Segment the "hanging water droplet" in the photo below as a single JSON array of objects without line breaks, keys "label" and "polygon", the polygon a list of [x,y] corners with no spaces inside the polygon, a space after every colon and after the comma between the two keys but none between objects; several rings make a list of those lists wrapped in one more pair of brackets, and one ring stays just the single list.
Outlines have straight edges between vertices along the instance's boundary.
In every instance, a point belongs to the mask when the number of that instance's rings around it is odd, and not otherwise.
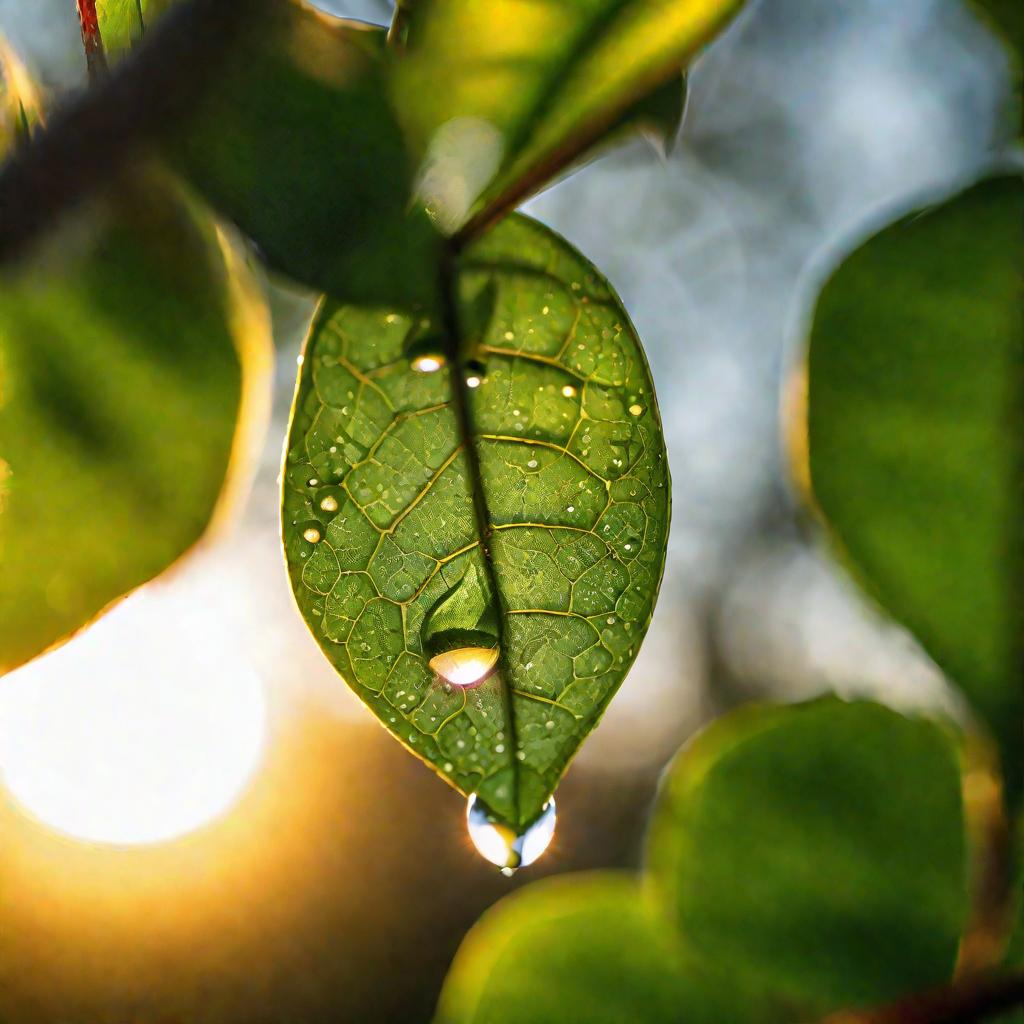
[{"label": "hanging water droplet", "polygon": [[498,650],[478,647],[467,647],[440,653],[429,660],[429,667],[434,673],[447,683],[465,688],[476,686],[482,682],[491,674],[498,660]]},{"label": "hanging water droplet", "polygon": [[513,829],[497,821],[483,802],[474,794],[469,799],[466,812],[467,828],[471,839],[478,852],[491,863],[501,868],[502,873],[510,876],[519,868],[534,863],[547,849],[555,832],[556,820],[556,806],[553,798],[548,801],[539,817],[522,832],[517,834]]}]

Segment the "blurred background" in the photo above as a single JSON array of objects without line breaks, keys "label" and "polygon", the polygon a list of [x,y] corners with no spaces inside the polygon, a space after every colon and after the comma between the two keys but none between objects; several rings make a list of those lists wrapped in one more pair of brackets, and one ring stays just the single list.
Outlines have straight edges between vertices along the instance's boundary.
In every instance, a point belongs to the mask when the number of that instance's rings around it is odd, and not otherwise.
[{"label": "blurred background", "polygon": [[[276,478],[299,345],[315,299],[273,283],[277,354],[272,422],[253,486],[238,522],[168,577],[130,598],[84,637],[6,678],[0,688],[0,1020],[23,1023],[428,1021],[447,966],[465,930],[503,893],[548,873],[636,864],[659,771],[695,728],[727,708],[750,698],[799,699],[828,689],[873,695],[902,706],[955,706],[940,674],[906,634],[874,613],[833,561],[790,481],[782,430],[814,281],[885,211],[911,209],[917,198],[950,192],[992,158],[1010,85],[1003,50],[958,0],[759,0],[702,56],[693,73],[686,124],[670,156],[637,142],[585,168],[531,202],[527,210],[565,235],[606,273],[623,298],[650,356],[669,443],[674,503],[670,552],[658,610],[641,655],[602,724],[580,753],[558,793],[559,824],[554,845],[536,866],[507,881],[474,853],[465,834],[463,800],[388,738],[331,671],[294,610],[278,545]],[[0,29],[53,90],[81,86],[84,69],[72,0],[0,0]],[[320,3],[334,13],[385,23],[389,3]]]}]

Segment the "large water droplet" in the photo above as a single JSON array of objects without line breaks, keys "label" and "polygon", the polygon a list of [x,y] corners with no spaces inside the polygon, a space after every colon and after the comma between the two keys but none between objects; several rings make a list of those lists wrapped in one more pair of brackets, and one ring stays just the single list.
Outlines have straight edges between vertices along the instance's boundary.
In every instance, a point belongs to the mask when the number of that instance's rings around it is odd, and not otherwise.
[{"label": "large water droplet", "polygon": [[498,660],[499,653],[496,648],[466,647],[448,651],[435,655],[429,662],[430,669],[438,676],[447,683],[465,688],[477,685],[485,680],[492,672]]},{"label": "large water droplet", "polygon": [[467,828],[471,839],[478,852],[488,861],[501,868],[503,874],[510,876],[520,867],[531,865],[545,852],[553,837],[556,824],[556,810],[554,798],[550,799],[537,819],[522,832],[517,834],[513,829],[494,820],[486,806],[475,794],[469,798],[467,809]]}]

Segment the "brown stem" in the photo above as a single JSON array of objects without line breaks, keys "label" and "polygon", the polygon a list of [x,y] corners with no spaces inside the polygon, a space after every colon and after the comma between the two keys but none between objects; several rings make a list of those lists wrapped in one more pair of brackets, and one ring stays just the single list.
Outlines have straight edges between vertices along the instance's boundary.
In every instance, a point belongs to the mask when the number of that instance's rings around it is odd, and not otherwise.
[{"label": "brown stem", "polygon": [[950,985],[909,996],[886,1006],[866,1011],[848,1011],[832,1015],[824,1019],[820,1024],[972,1024],[992,1019],[1024,1004],[1024,971],[1005,975],[981,975],[961,980]]},{"label": "brown stem", "polygon": [[20,147],[0,169],[0,264],[19,258],[34,239],[53,226],[60,216],[115,179],[126,164],[189,115],[209,87],[224,54],[240,31],[259,17],[261,9],[273,0],[182,0],[162,18],[137,49],[94,86],[55,111],[45,129],[36,131],[28,145]]},{"label": "brown stem", "polygon": [[89,80],[94,83],[106,75],[108,69],[104,47],[100,30],[95,0],[76,0],[83,45],[85,51]]},{"label": "brown stem", "polygon": [[397,0],[391,24],[387,36],[387,44],[392,47],[401,50],[405,45],[410,12],[414,0]]}]

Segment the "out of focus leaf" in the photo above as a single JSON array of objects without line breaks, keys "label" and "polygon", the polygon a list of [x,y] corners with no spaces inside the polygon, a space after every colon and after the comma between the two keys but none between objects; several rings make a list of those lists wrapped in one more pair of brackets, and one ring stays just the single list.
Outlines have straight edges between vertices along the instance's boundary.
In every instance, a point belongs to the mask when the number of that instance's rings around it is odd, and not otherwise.
[{"label": "out of focus leaf", "polygon": [[1019,0],[974,0],[973,6],[1001,37],[1010,49],[1014,82],[1014,98],[1017,109],[1013,112],[1018,132],[1024,125],[1024,82],[1021,77],[1024,72],[1024,4]]},{"label": "out of focus leaf", "polygon": [[422,195],[443,229],[453,233],[471,216],[481,223],[538,189],[620,122],[636,103],[670,81],[738,8],[740,0],[630,0],[624,3],[601,0],[494,0],[488,3],[466,3],[461,0],[421,0],[409,11],[407,48],[394,65],[394,89],[398,111],[414,152],[424,161]]},{"label": "out of focus leaf", "polygon": [[855,571],[888,611],[910,628],[951,679],[961,686],[1000,743],[1010,798],[1019,797],[1024,761],[1024,531],[1024,290],[1024,183],[1016,176],[984,180],[948,203],[889,226],[858,249],[830,278],[818,302],[808,356],[808,438],[811,481],[818,504]]},{"label": "out of focus leaf", "polygon": [[648,850],[652,897],[675,921],[693,954],[728,967],[732,977],[768,988],[820,1014],[845,1007],[879,1004],[950,979],[969,908],[964,820],[957,752],[946,732],[928,721],[905,718],[878,705],[829,699],[794,707],[746,709],[716,722],[682,753],[668,776],[655,816]]},{"label": "out of focus leaf", "polygon": [[175,0],[96,0],[96,8],[102,42],[108,55],[114,56],[128,49],[142,38],[147,29]]},{"label": "out of focus leaf", "polygon": [[[465,253],[460,265],[461,318],[472,352],[473,388],[447,366],[438,326],[385,309],[324,302],[306,345],[288,444],[282,526],[292,584],[301,612],[332,664],[391,732],[464,794],[478,793],[498,819],[517,829],[536,819],[573,754],[596,724],[636,655],[653,610],[666,550],[669,485],[661,425],[646,359],[622,306],[600,274],[561,239],[524,217],[508,219]],[[480,668],[500,646],[497,670],[475,688],[444,683],[430,660],[453,649],[476,650]],[[453,384],[464,389],[481,468],[486,527],[482,535],[474,512],[470,464],[453,403]],[[500,595],[492,589],[485,548],[490,555]]]},{"label": "out of focus leaf", "polygon": [[[241,260],[166,178],[152,171],[121,182],[112,198],[94,204],[83,221],[61,235],[28,268],[14,267],[0,281],[0,672],[14,667],[70,634],[128,591],[163,571],[201,536],[240,467],[238,457],[247,445],[269,340],[265,308]],[[29,109],[38,116],[8,62],[3,114]]]},{"label": "out of focus leaf", "polygon": [[345,300],[412,306],[429,303],[436,289],[438,238],[423,210],[410,204],[412,168],[384,86],[383,30],[328,17],[291,0],[267,0],[224,60],[192,116],[166,140],[164,148],[175,167],[219,210],[254,240],[269,265],[301,282]]},{"label": "out of focus leaf", "polygon": [[581,1020],[592,1024],[724,1024],[785,1019],[760,999],[746,993],[725,962],[716,971],[694,965],[674,932],[647,911],[637,882],[628,876],[609,873],[566,877],[538,883],[500,902],[470,931],[453,963],[440,1000],[435,1024],[561,1024]]}]

